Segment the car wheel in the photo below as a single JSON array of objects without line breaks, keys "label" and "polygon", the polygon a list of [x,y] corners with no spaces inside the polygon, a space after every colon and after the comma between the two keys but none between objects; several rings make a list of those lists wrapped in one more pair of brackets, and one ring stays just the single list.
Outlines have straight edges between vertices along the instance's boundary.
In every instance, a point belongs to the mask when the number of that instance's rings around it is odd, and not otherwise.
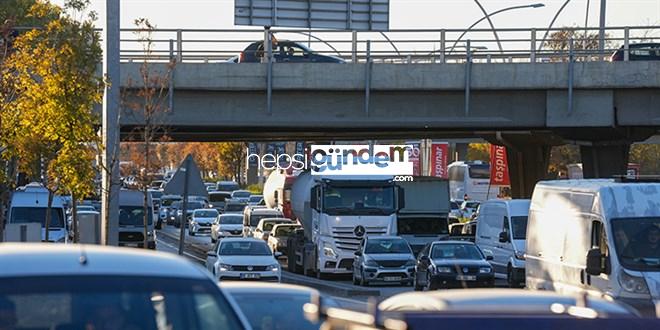
[{"label": "car wheel", "polygon": [[512,265],[508,265],[507,270],[507,283],[509,288],[519,288],[519,286],[517,282],[514,282],[513,270],[511,266]]},{"label": "car wheel", "polygon": [[438,288],[437,284],[434,284],[430,275],[430,273],[427,273],[427,290],[430,291],[434,291],[438,289]]}]

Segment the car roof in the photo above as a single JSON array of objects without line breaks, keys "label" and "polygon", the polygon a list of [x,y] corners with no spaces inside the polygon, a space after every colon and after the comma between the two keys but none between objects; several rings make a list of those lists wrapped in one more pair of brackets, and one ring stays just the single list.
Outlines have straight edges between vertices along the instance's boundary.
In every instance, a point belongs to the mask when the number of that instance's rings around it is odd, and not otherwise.
[{"label": "car roof", "polygon": [[204,208],[200,209],[196,209],[194,210],[195,212],[200,211],[219,212],[215,209],[211,208]]},{"label": "car roof", "polygon": [[284,221],[293,222],[292,220],[288,218],[278,217],[275,217],[271,218],[263,218],[259,221],[262,222],[279,221]]},{"label": "car roof", "polygon": [[264,294],[264,293],[280,295],[287,294],[319,294],[318,290],[309,287],[297,285],[276,283],[248,282],[232,281],[220,282],[220,287],[230,293],[247,293]]},{"label": "car roof", "polygon": [[218,216],[223,217],[230,217],[228,216],[234,217],[238,217],[243,218],[243,215],[239,213],[223,213]]},{"label": "car roof", "polygon": [[18,243],[2,243],[0,247],[0,263],[3,267],[0,271],[0,277],[47,276],[57,276],[76,275],[87,276],[102,275],[125,276],[141,276],[200,279],[209,278],[201,267],[177,255],[161,252],[138,249],[92,245],[70,244]]},{"label": "car roof", "polygon": [[[560,294],[555,292],[512,289],[472,289],[468,290],[447,290],[427,292],[407,292],[390,297],[379,304],[379,309],[396,311],[413,310],[459,311],[480,313],[487,312],[513,312],[517,313],[534,312],[552,312],[551,307],[556,304],[575,306],[579,304],[580,297]],[[620,305],[602,298],[588,297],[586,301],[586,305],[597,310],[609,313],[630,314],[630,310]],[[401,306],[410,306],[410,309],[401,309]]]}]

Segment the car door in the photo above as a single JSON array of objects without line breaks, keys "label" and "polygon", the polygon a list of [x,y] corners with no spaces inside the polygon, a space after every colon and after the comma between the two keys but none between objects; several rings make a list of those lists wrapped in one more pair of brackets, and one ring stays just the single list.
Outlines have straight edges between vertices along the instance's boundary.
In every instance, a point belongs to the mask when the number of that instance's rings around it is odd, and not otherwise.
[{"label": "car door", "polygon": [[220,243],[219,241],[214,244],[214,245],[212,249],[207,253],[206,263],[207,269],[209,272],[213,273],[214,265],[216,263],[218,256],[218,255]]},{"label": "car door", "polygon": [[[493,253],[493,260],[491,263],[496,273],[505,274],[507,273],[507,268],[509,257],[507,245],[511,245],[510,221],[508,214],[504,205],[497,204],[493,209],[493,228],[494,230],[492,235]],[[508,242],[500,242],[499,236],[503,231],[508,238]]]}]

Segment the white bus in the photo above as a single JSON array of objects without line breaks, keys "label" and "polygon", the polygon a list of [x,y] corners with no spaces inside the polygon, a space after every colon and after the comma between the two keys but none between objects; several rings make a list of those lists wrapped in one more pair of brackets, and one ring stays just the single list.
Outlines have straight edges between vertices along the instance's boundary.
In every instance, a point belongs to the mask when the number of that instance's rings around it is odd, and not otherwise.
[{"label": "white bus", "polygon": [[490,166],[487,162],[477,161],[468,162],[459,161],[448,164],[448,171],[450,194],[450,199],[462,201],[467,193],[469,200],[484,201],[499,196],[501,186],[497,185],[489,186],[490,178]]}]

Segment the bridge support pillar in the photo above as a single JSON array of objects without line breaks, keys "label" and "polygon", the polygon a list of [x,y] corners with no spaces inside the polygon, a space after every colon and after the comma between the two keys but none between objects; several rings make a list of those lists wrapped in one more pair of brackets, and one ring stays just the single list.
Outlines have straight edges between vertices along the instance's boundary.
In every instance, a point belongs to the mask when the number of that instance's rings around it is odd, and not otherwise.
[{"label": "bridge support pillar", "polygon": [[583,174],[584,178],[609,178],[626,174],[629,157],[630,144],[628,143],[613,145],[603,145],[581,146],[580,150],[583,167]]},{"label": "bridge support pillar", "polygon": [[511,190],[512,198],[531,198],[536,183],[546,178],[550,157],[551,145],[533,144],[519,144],[507,146],[507,156],[509,164],[509,174],[511,182]]}]

